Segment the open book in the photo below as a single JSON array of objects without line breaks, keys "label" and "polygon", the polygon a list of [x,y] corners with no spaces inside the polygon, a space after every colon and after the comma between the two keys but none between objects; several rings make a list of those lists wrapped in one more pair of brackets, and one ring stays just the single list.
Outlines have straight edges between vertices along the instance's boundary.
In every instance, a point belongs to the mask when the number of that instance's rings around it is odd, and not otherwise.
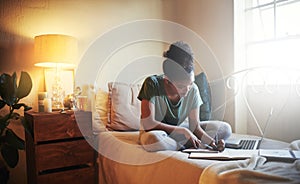
[{"label": "open book", "polygon": [[237,160],[250,158],[253,156],[260,156],[265,157],[270,161],[278,161],[291,162],[297,160],[295,159],[300,159],[300,151],[294,151],[282,149],[269,149],[249,150],[241,150],[224,148],[226,149],[222,152],[218,152],[206,151],[198,150],[190,151],[189,158],[196,159],[203,159],[224,160]]},{"label": "open book", "polygon": [[189,158],[194,159],[205,159],[222,160],[235,160],[251,158],[252,156],[256,156],[259,155],[259,150],[242,150],[230,149],[226,149],[222,152],[205,152],[207,153],[201,152],[192,152],[189,154]]},{"label": "open book", "polygon": [[196,148],[186,148],[188,149],[183,149],[182,152],[189,153],[195,152],[200,153],[218,153],[218,151],[209,149],[200,148],[194,149]]}]

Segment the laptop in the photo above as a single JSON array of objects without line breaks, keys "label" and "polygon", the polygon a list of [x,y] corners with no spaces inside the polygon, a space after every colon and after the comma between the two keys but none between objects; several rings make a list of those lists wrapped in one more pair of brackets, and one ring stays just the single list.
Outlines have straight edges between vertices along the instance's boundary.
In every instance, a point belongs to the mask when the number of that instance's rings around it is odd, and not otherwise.
[{"label": "laptop", "polygon": [[271,117],[273,113],[273,109],[272,107],[265,125],[264,129],[262,132],[258,123],[256,122],[257,127],[258,127],[261,134],[261,137],[259,138],[253,138],[247,137],[247,135],[241,138],[229,138],[229,139],[224,142],[226,142],[225,145],[226,148],[239,149],[251,150],[255,150],[260,148],[260,145],[265,136],[266,129],[270,121]]}]

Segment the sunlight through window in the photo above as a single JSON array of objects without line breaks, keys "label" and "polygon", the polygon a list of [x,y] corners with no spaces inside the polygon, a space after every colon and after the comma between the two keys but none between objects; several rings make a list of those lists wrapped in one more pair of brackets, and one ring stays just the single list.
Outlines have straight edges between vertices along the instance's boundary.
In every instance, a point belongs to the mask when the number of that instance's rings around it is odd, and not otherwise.
[{"label": "sunlight through window", "polygon": [[235,58],[242,58],[244,60],[238,59],[234,62],[241,62],[236,64],[240,67],[236,68],[236,72],[242,68],[244,69],[257,68],[261,75],[249,75],[247,80],[249,85],[260,84],[292,84],[299,83],[300,75],[300,4],[299,0],[236,0],[235,3],[240,4],[234,6],[237,7],[242,8],[242,11],[234,11],[239,13],[234,16],[244,17],[235,22],[236,26],[244,26],[241,32],[235,34],[236,44],[238,40],[244,43],[238,43],[239,45],[243,45],[243,47],[236,47],[235,52],[244,54],[243,55]]}]

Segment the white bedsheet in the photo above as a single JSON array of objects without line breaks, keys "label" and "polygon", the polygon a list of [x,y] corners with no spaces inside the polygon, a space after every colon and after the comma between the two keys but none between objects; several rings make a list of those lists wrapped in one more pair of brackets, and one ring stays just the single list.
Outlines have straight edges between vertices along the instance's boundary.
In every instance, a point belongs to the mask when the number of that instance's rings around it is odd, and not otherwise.
[{"label": "white bedsheet", "polygon": [[[300,183],[300,179],[297,177],[300,171],[298,163],[290,164],[271,162],[265,162],[264,158],[259,157],[246,160],[234,161],[222,161],[195,159],[188,159],[188,153],[170,151],[146,152],[138,143],[138,132],[103,132],[98,135],[99,167],[99,183],[114,184],[120,184],[124,183],[129,184],[158,184],[165,183],[180,184],[187,183],[191,184],[195,183],[235,183],[242,183],[240,178],[248,178],[248,183],[275,183],[274,178],[278,179],[277,183]],[[262,148],[287,148],[289,144],[278,141],[266,140],[261,144]],[[289,176],[285,174],[290,168]],[[255,164],[255,170],[252,169]],[[228,180],[223,180],[232,177]]]},{"label": "white bedsheet", "polygon": [[274,162],[266,162],[266,158],[258,156],[246,160],[234,161],[229,161],[210,165],[204,170],[201,176],[199,184],[239,184],[260,183],[267,184],[265,183],[276,184],[280,183],[291,184],[300,184],[300,160],[296,160],[296,161],[292,163]]}]

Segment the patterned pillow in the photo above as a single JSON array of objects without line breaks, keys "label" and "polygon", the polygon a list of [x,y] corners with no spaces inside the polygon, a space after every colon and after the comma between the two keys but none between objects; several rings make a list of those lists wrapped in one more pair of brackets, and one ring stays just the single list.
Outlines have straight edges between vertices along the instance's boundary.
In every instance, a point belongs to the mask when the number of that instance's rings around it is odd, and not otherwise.
[{"label": "patterned pillow", "polygon": [[201,73],[195,76],[195,82],[199,89],[200,95],[202,99],[203,103],[200,107],[200,109],[199,116],[201,121],[206,121],[211,119],[211,113],[212,115],[211,108],[211,90],[206,76],[204,72]]},{"label": "patterned pillow", "polygon": [[95,107],[95,109],[93,109],[93,129],[94,133],[98,133],[104,130],[109,121],[108,116],[108,115],[110,111],[109,98],[108,92],[103,90],[99,89],[96,94],[94,98],[95,102],[93,103]]}]

